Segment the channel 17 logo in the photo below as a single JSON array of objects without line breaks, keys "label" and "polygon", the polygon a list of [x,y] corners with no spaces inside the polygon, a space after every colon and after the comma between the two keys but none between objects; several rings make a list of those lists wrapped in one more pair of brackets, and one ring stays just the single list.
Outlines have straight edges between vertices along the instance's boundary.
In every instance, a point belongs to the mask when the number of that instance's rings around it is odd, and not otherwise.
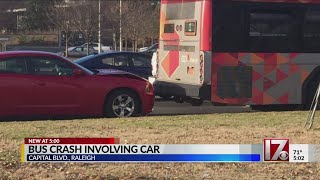
[{"label": "channel 17 logo", "polygon": [[264,139],[264,161],[289,161],[289,139],[271,138],[269,139]]}]

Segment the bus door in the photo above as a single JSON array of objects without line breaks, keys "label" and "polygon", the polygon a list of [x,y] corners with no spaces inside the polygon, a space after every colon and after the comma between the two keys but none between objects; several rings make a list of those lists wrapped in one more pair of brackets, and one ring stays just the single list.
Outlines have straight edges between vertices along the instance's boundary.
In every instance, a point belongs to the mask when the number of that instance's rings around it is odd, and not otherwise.
[{"label": "bus door", "polygon": [[159,66],[157,80],[170,82],[174,83],[191,84],[197,85],[202,83],[200,75],[200,39],[201,15],[200,15],[203,2],[201,1],[189,1],[178,3],[170,3],[170,0],[166,4],[162,4],[161,11],[161,21],[160,42],[158,54]]}]

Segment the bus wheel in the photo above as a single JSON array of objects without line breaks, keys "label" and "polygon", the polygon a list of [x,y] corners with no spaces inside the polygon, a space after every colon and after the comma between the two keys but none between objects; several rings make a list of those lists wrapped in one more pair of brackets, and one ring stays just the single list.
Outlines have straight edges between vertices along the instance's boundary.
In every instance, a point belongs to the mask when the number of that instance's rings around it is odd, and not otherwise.
[{"label": "bus wheel", "polygon": [[190,103],[192,106],[201,106],[202,105],[204,101],[201,99],[193,99],[195,100],[191,100]]},{"label": "bus wheel", "polygon": [[172,98],[172,96],[168,95],[160,95],[161,98],[165,100],[171,100]]},{"label": "bus wheel", "polygon": [[[305,103],[306,102],[304,106],[305,111],[306,110],[309,110],[314,98],[316,92],[318,87],[318,83],[314,81],[312,81],[308,84],[307,93],[306,99]],[[319,106],[316,108],[319,109]]]},{"label": "bus wheel", "polygon": [[184,101],[184,99],[180,97],[174,97],[173,100],[177,103],[183,103]]},{"label": "bus wheel", "polygon": [[228,106],[226,104],[220,103],[212,102],[210,103],[214,106]]},{"label": "bus wheel", "polygon": [[264,106],[263,108],[262,105],[252,105],[249,107],[253,110],[261,111],[265,110]]}]

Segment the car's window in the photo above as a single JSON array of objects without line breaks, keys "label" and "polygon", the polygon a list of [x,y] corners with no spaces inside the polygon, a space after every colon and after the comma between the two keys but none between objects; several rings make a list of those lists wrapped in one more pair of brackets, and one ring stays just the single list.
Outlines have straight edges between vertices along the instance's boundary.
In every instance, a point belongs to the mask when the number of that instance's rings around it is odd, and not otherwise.
[{"label": "car's window", "polygon": [[[89,54],[90,53],[94,52],[96,50],[92,47],[89,47]],[[85,54],[88,50],[88,48],[87,47],[83,47],[82,52],[85,52]]]},{"label": "car's window", "polygon": [[101,59],[97,58],[93,58],[89,59],[84,60],[86,61],[81,61],[75,62],[87,68],[92,69],[99,69],[100,66],[101,68]]},{"label": "car's window", "polygon": [[114,56],[114,66],[129,66],[128,59],[126,55],[118,55]]},{"label": "car's window", "polygon": [[155,44],[151,46],[147,49],[150,51],[155,52],[158,48],[158,44]]},{"label": "car's window", "polygon": [[89,55],[78,59],[72,62],[78,63],[76,64],[81,64],[85,62],[89,61],[95,57],[94,55]]},{"label": "car's window", "polygon": [[74,49],[71,51],[77,52],[81,52],[85,49],[82,47],[78,47]]},{"label": "car's window", "polygon": [[133,55],[132,60],[134,67],[151,67],[150,60],[150,59],[140,56],[134,56]]},{"label": "car's window", "polygon": [[78,67],[80,69],[81,69],[91,75],[93,75],[99,72],[96,72],[96,70],[92,71],[76,63],[73,64]]},{"label": "car's window", "polygon": [[105,58],[102,60],[104,64],[116,66],[129,66],[128,57],[126,55],[122,55],[116,54]]},{"label": "car's window", "polygon": [[30,73],[37,75],[44,75],[63,76],[71,76],[73,71],[73,69],[70,64],[61,60],[47,57],[29,57],[27,61],[28,63],[28,69]]},{"label": "car's window", "polygon": [[152,48],[148,50],[148,52],[152,52],[152,53],[157,51],[157,49],[156,48]]},{"label": "car's window", "polygon": [[104,57],[106,58],[102,58],[102,62],[104,65],[108,65],[113,66],[114,64],[114,58],[112,57]]},{"label": "car's window", "polygon": [[9,73],[22,74],[26,74],[27,72],[25,60],[23,57],[16,57],[14,58],[8,58],[4,60],[0,61],[0,73]]}]

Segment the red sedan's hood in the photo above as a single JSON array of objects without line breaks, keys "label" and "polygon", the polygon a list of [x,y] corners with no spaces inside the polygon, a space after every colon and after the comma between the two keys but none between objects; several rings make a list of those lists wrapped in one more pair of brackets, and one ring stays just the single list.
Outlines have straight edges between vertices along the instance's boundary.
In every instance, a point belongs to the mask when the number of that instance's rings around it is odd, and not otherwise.
[{"label": "red sedan's hood", "polygon": [[124,77],[138,79],[147,81],[147,80],[134,74],[124,71],[113,69],[94,69],[100,72],[95,75],[97,75],[101,76],[116,75],[121,75],[119,76],[123,75]]},{"label": "red sedan's hood", "polygon": [[130,74],[132,73],[127,73],[129,72],[113,69],[94,69],[100,72],[96,75],[103,75],[118,74]]}]

